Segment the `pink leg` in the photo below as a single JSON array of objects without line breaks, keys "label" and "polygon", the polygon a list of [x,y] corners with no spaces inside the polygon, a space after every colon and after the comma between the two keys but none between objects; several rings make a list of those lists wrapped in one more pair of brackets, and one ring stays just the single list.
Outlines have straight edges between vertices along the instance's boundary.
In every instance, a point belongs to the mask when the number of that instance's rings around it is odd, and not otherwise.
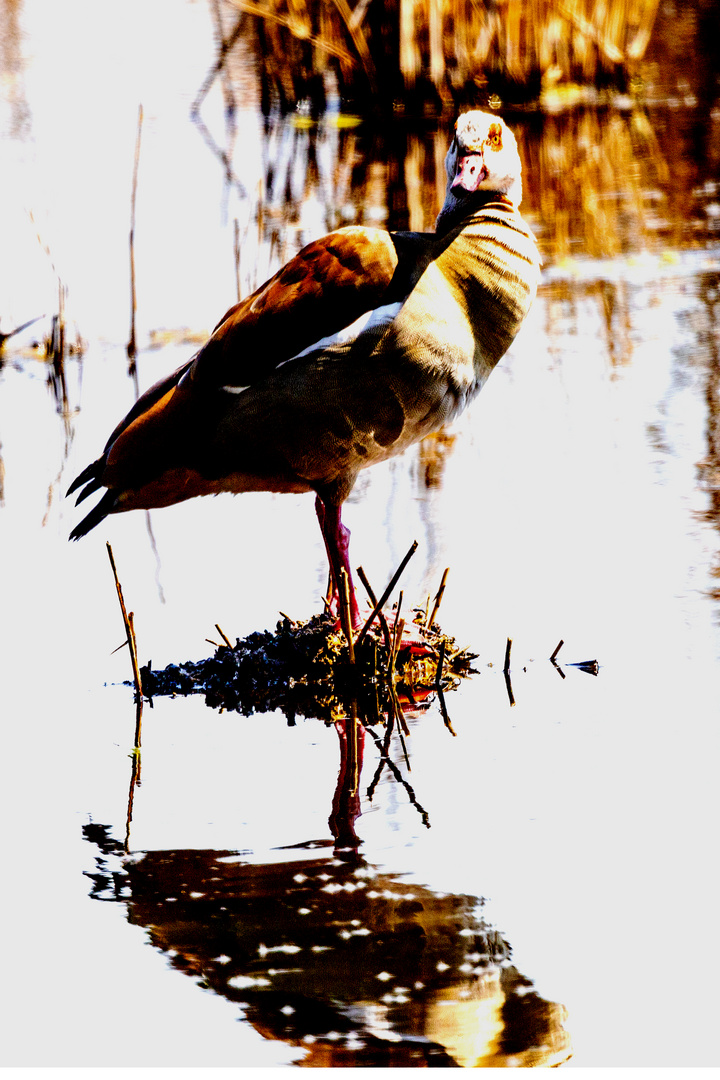
[{"label": "pink leg", "polygon": [[340,569],[344,569],[347,575],[352,625],[356,629],[361,623],[349,561],[349,531],[341,519],[341,505],[326,504],[317,496],[315,506],[327,553],[334,585],[335,598],[339,598]]}]

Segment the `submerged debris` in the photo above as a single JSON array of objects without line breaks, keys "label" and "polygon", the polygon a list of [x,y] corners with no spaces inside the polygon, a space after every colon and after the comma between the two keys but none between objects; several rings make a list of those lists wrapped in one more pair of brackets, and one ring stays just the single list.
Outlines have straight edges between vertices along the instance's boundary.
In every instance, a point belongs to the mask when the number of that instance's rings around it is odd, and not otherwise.
[{"label": "submerged debris", "polygon": [[170,665],[157,672],[149,664],[140,670],[145,697],[203,693],[209,706],[245,714],[281,710],[292,724],[297,715],[333,722],[347,715],[352,701],[369,723],[378,722],[392,705],[392,696],[417,708],[434,691],[454,688],[461,678],[471,674],[475,655],[460,648],[434,624],[428,627],[412,624],[417,633],[411,639],[402,639],[397,650],[390,651],[382,634],[371,630],[354,650],[355,663],[351,663],[347,641],[334,618],[324,613],[301,623],[284,616],[274,631],[254,632],[231,647],[223,643],[211,658]]}]

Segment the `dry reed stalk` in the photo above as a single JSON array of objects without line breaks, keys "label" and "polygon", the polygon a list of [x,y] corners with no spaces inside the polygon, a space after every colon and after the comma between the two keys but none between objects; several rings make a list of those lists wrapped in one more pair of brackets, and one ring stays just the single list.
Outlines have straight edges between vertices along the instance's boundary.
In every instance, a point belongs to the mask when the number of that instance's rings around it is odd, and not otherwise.
[{"label": "dry reed stalk", "polygon": [[350,7],[346,0],[334,0],[335,5],[349,33],[365,71],[371,93],[377,93],[377,82],[375,66],[365,35],[360,26],[360,19],[354,18],[355,12]]},{"label": "dry reed stalk", "polygon": [[399,67],[404,79],[406,87],[410,89],[414,88],[417,77],[421,70],[422,58],[416,35],[418,23],[418,13],[421,5],[420,0],[399,0]]},{"label": "dry reed stalk", "polygon": [[16,327],[11,331],[6,333],[0,332],[0,356],[7,340],[19,333],[44,316],[39,316],[25,322]]},{"label": "dry reed stalk", "polygon": [[387,688],[389,692],[391,704],[394,710],[398,724],[398,730],[408,770],[410,771],[409,759],[404,741],[403,735],[409,735],[410,731],[405,718],[404,713],[397,694],[395,683],[395,667],[406,620],[399,618],[403,592],[401,592],[399,598],[391,637],[392,641],[387,668]]},{"label": "dry reed stalk", "polygon": [[[361,565],[357,570],[358,575],[368,594],[370,602],[373,607],[377,604],[376,596],[368,580]],[[389,628],[382,610],[378,610],[378,615],[387,649],[390,651],[391,647],[391,641]],[[374,671],[377,665],[375,664]]]},{"label": "dry reed stalk", "polygon": [[[605,26],[601,27],[587,19],[581,9],[585,6],[583,0],[559,0],[557,7],[561,16],[568,20],[574,30],[580,37],[581,41],[594,44],[603,56],[613,64],[621,64],[625,59],[623,53],[612,40],[610,34],[614,25],[617,30],[616,12],[619,5],[610,3],[605,8],[606,15]],[[595,73],[597,65],[593,60],[590,50],[585,48],[584,75],[589,76]]]},{"label": "dry reed stalk", "polygon": [[133,619],[133,614],[128,615],[124,600],[122,588],[119,579],[112,549],[111,544],[106,541],[106,546],[112,570],[126,634],[127,641],[130,651],[136,697],[136,700],[142,701],[142,686],[137,654],[137,650]]},{"label": "dry reed stalk", "polygon": [[398,735],[400,739],[408,771],[411,771],[406,745],[404,739],[405,735],[410,736],[410,731],[405,719],[404,712],[400,703],[394,681],[390,679],[387,685],[391,706],[398,724]]},{"label": "dry reed stalk", "polygon": [[66,440],[70,440],[71,432],[70,413],[65,366],[66,344],[65,302],[67,290],[58,277],[58,313],[52,317],[50,337],[46,342],[46,358],[51,362],[51,369],[48,379],[55,399],[57,411],[63,418],[66,436]]},{"label": "dry reed stalk", "polygon": [[220,626],[216,622],[215,627],[218,632],[226,645],[228,647],[232,649],[233,648],[232,644],[229,639]]},{"label": "dry reed stalk", "polygon": [[447,709],[442,688],[442,672],[444,661],[446,644],[443,639],[440,648],[440,652],[437,666],[435,674],[435,685],[442,716],[444,724],[453,736],[457,734],[452,726]]},{"label": "dry reed stalk", "polygon": [[446,644],[445,640],[443,640],[440,647],[439,656],[434,679],[436,687],[440,687],[442,677],[443,667],[445,656]]},{"label": "dry reed stalk", "polygon": [[428,0],[427,22],[428,28],[429,69],[431,79],[443,98],[447,97],[446,86],[446,67],[444,41],[444,26],[445,16],[451,5],[446,0]]},{"label": "dry reed stalk", "polygon": [[519,81],[523,75],[522,42],[522,33],[524,21],[523,0],[507,0],[504,19],[504,58],[506,70],[511,77]]},{"label": "dry reed stalk", "polygon": [[202,119],[201,107],[215,80],[221,75],[223,82],[222,87],[226,105],[226,117],[228,118],[229,142],[233,142],[236,133],[235,116],[235,99],[231,91],[231,79],[226,64],[230,53],[245,29],[244,22],[241,14],[230,34],[226,37],[221,22],[218,22],[220,43],[216,60],[203,82],[190,108],[190,115],[213,154],[218,157],[222,165],[227,183],[235,188],[243,200],[246,195],[244,186],[234,173],[230,154],[228,150],[218,145]]},{"label": "dry reed stalk", "polygon": [[343,60],[351,66],[354,62],[353,58],[346,48],[326,39],[311,33],[305,21],[298,17],[296,13],[289,15],[283,15],[278,12],[273,5],[263,5],[252,0],[229,0],[239,10],[258,17],[270,24],[276,24],[287,29],[294,36],[308,41],[315,47],[323,50]]},{"label": "dry reed stalk", "polygon": [[392,636],[393,646],[393,652],[397,655],[398,643],[398,626],[404,626],[404,620],[399,619],[402,606],[403,596],[404,594],[402,589],[399,594],[395,612],[395,616],[393,624]]},{"label": "dry reed stalk", "polygon": [[190,114],[193,119],[197,118],[201,105],[218,75],[224,72],[227,58],[229,53],[241,35],[243,28],[242,16],[239,18],[231,34],[226,37],[222,32],[220,47],[216,61],[203,82],[191,106]]},{"label": "dry reed stalk", "polygon": [[448,713],[444,697],[444,694],[441,687],[437,687],[437,691],[438,699],[443,720],[445,726],[452,736],[457,737],[457,734],[454,729]]},{"label": "dry reed stalk", "polygon": [[429,619],[426,620],[425,625],[429,628],[434,622],[441,604],[443,598],[449,572],[449,567],[444,569],[444,571],[438,591],[434,599],[433,607]]},{"label": "dry reed stalk", "polygon": [[631,5],[635,9],[635,33],[626,50],[627,55],[630,60],[635,61],[642,59],[648,46],[655,21],[660,0],[639,0],[641,2]]},{"label": "dry reed stalk", "polygon": [[[269,114],[275,94],[284,112],[304,98],[320,101],[330,88],[337,86],[343,96],[351,98],[369,94],[381,108],[400,105],[422,105],[450,112],[452,105],[477,100],[479,95],[507,94],[536,99],[541,78],[546,87],[565,83],[623,81],[621,70],[631,75],[647,50],[660,0],[515,0],[458,2],[454,0],[386,0],[384,5],[365,0],[227,0],[237,11],[252,16],[258,43],[259,90],[265,112]],[[239,21],[230,37],[221,32],[223,50],[247,27]],[[206,84],[204,93],[220,71],[226,79],[223,54]]]},{"label": "dry reed stalk", "polygon": [[507,638],[503,671],[509,702],[511,706],[515,706],[515,701],[512,688],[510,665],[510,658],[512,643],[512,639]]},{"label": "dry reed stalk", "polygon": [[128,371],[135,379],[136,396],[139,396],[136,359],[137,355],[136,334],[136,316],[137,308],[135,254],[134,244],[135,236],[137,188],[143,118],[143,105],[139,105],[132,181],[129,244],[130,272],[130,335],[126,350],[129,363]]},{"label": "dry reed stalk", "polygon": [[358,648],[370,627],[390,595],[410,559],[414,554],[418,546],[418,541],[413,541],[413,543],[404,557],[381,597],[374,607],[372,612],[363,627],[359,635],[356,643]]},{"label": "dry reed stalk", "polygon": [[131,756],[132,760],[131,777],[129,788],[126,815],[126,825],[124,843],[124,849],[126,853],[130,853],[130,832],[132,819],[134,800],[135,788],[141,784],[141,760],[138,743],[136,743],[135,750]]},{"label": "dry reed stalk", "polygon": [[388,664],[388,676],[393,677],[396,662],[402,640],[402,636],[405,625],[405,619],[396,619],[392,634],[392,646]]},{"label": "dry reed stalk", "polygon": [[226,36],[219,0],[212,0],[211,7],[216,31],[220,44],[220,55],[224,58],[218,73],[221,78],[221,85],[224,102],[226,119],[234,126],[234,120],[236,108],[236,103],[232,81],[230,74],[224,61],[228,54],[230,49],[239,36],[242,21],[242,17],[240,17],[230,35]]},{"label": "dry reed stalk", "polygon": [[562,679],[565,679],[565,674],[557,662],[557,657],[561,648],[565,642],[561,639],[555,649],[550,658],[550,662],[560,675]]},{"label": "dry reed stalk", "polygon": [[407,196],[408,216],[408,228],[413,231],[422,231],[425,227],[425,216],[426,210],[422,163],[423,155],[420,139],[416,135],[412,135],[409,140],[409,146],[403,162],[405,191]]},{"label": "dry reed stalk", "polygon": [[[137,645],[134,624],[134,612],[128,612],[128,621],[130,633],[130,639],[132,643],[131,655],[133,659],[133,672],[135,683],[135,689],[136,719],[134,737],[134,747],[138,752],[141,744],[143,704],[142,688],[137,657]],[[139,766],[139,755],[138,757],[138,768]]]}]

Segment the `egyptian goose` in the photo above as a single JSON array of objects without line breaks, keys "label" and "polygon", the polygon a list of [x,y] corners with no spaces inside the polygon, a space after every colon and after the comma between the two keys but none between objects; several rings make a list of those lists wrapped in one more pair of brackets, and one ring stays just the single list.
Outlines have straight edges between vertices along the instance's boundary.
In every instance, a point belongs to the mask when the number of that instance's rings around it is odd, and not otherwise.
[{"label": "egyptian goose", "polygon": [[521,200],[521,164],[514,135],[499,117],[475,110],[459,116],[446,158],[447,191],[434,233],[393,232],[357,226],[343,228],[309,244],[262,287],[228,311],[201,350],[183,366],[145,392],[112,433],[101,456],[78,476],[67,494],[84,485],[78,503],[103,486],[107,489],[95,508],[72,530],[71,539],[79,539],[111,513],[166,506],[195,496],[256,490],[316,493],[316,509],[337,594],[343,568],[348,575],[352,620],[357,627],[359,618],[348,557],[349,532],[341,521],[341,508],[361,469],[397,454],[452,420],[479,390],[516,335],[536,293],[540,265],[534,237],[516,210]]}]

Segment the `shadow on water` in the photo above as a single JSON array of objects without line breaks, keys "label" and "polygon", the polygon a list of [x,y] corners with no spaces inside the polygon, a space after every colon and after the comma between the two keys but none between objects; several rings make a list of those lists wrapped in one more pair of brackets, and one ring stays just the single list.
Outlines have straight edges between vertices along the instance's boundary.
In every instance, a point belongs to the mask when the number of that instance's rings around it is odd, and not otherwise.
[{"label": "shadow on water", "polygon": [[350,860],[324,856],[254,866],[232,851],[159,850],[126,859],[104,825],[86,825],[85,837],[99,849],[92,893],[95,899],[123,904],[130,922],[147,928],[153,945],[170,958],[173,967],[194,979],[200,986],[237,1003],[243,1016],[265,1037],[305,1048],[304,1066],[510,1066],[557,1065],[571,1055],[563,1007],[538,997],[531,981],[512,966],[510,945],[482,919],[482,899],[467,895],[440,894],[385,873],[358,857]]},{"label": "shadow on water", "polygon": [[[328,824],[335,840],[301,843],[277,862],[251,862],[243,852],[203,850],[159,850],[127,855],[124,847],[112,840],[111,827],[93,823],[83,827],[85,838],[98,849],[91,896],[124,905],[129,922],[146,928],[154,946],[170,958],[173,967],[194,979],[199,985],[237,1004],[243,1017],[265,1037],[305,1049],[302,1066],[448,1066],[477,1067],[558,1065],[572,1055],[563,1006],[541,999],[530,980],[511,964],[511,945],[484,918],[482,897],[437,892],[381,870],[361,857],[355,823],[359,813],[365,730],[350,717],[336,723],[341,761]],[[335,852],[306,858],[306,850],[332,846]],[[407,783],[408,798],[426,818]]]}]

